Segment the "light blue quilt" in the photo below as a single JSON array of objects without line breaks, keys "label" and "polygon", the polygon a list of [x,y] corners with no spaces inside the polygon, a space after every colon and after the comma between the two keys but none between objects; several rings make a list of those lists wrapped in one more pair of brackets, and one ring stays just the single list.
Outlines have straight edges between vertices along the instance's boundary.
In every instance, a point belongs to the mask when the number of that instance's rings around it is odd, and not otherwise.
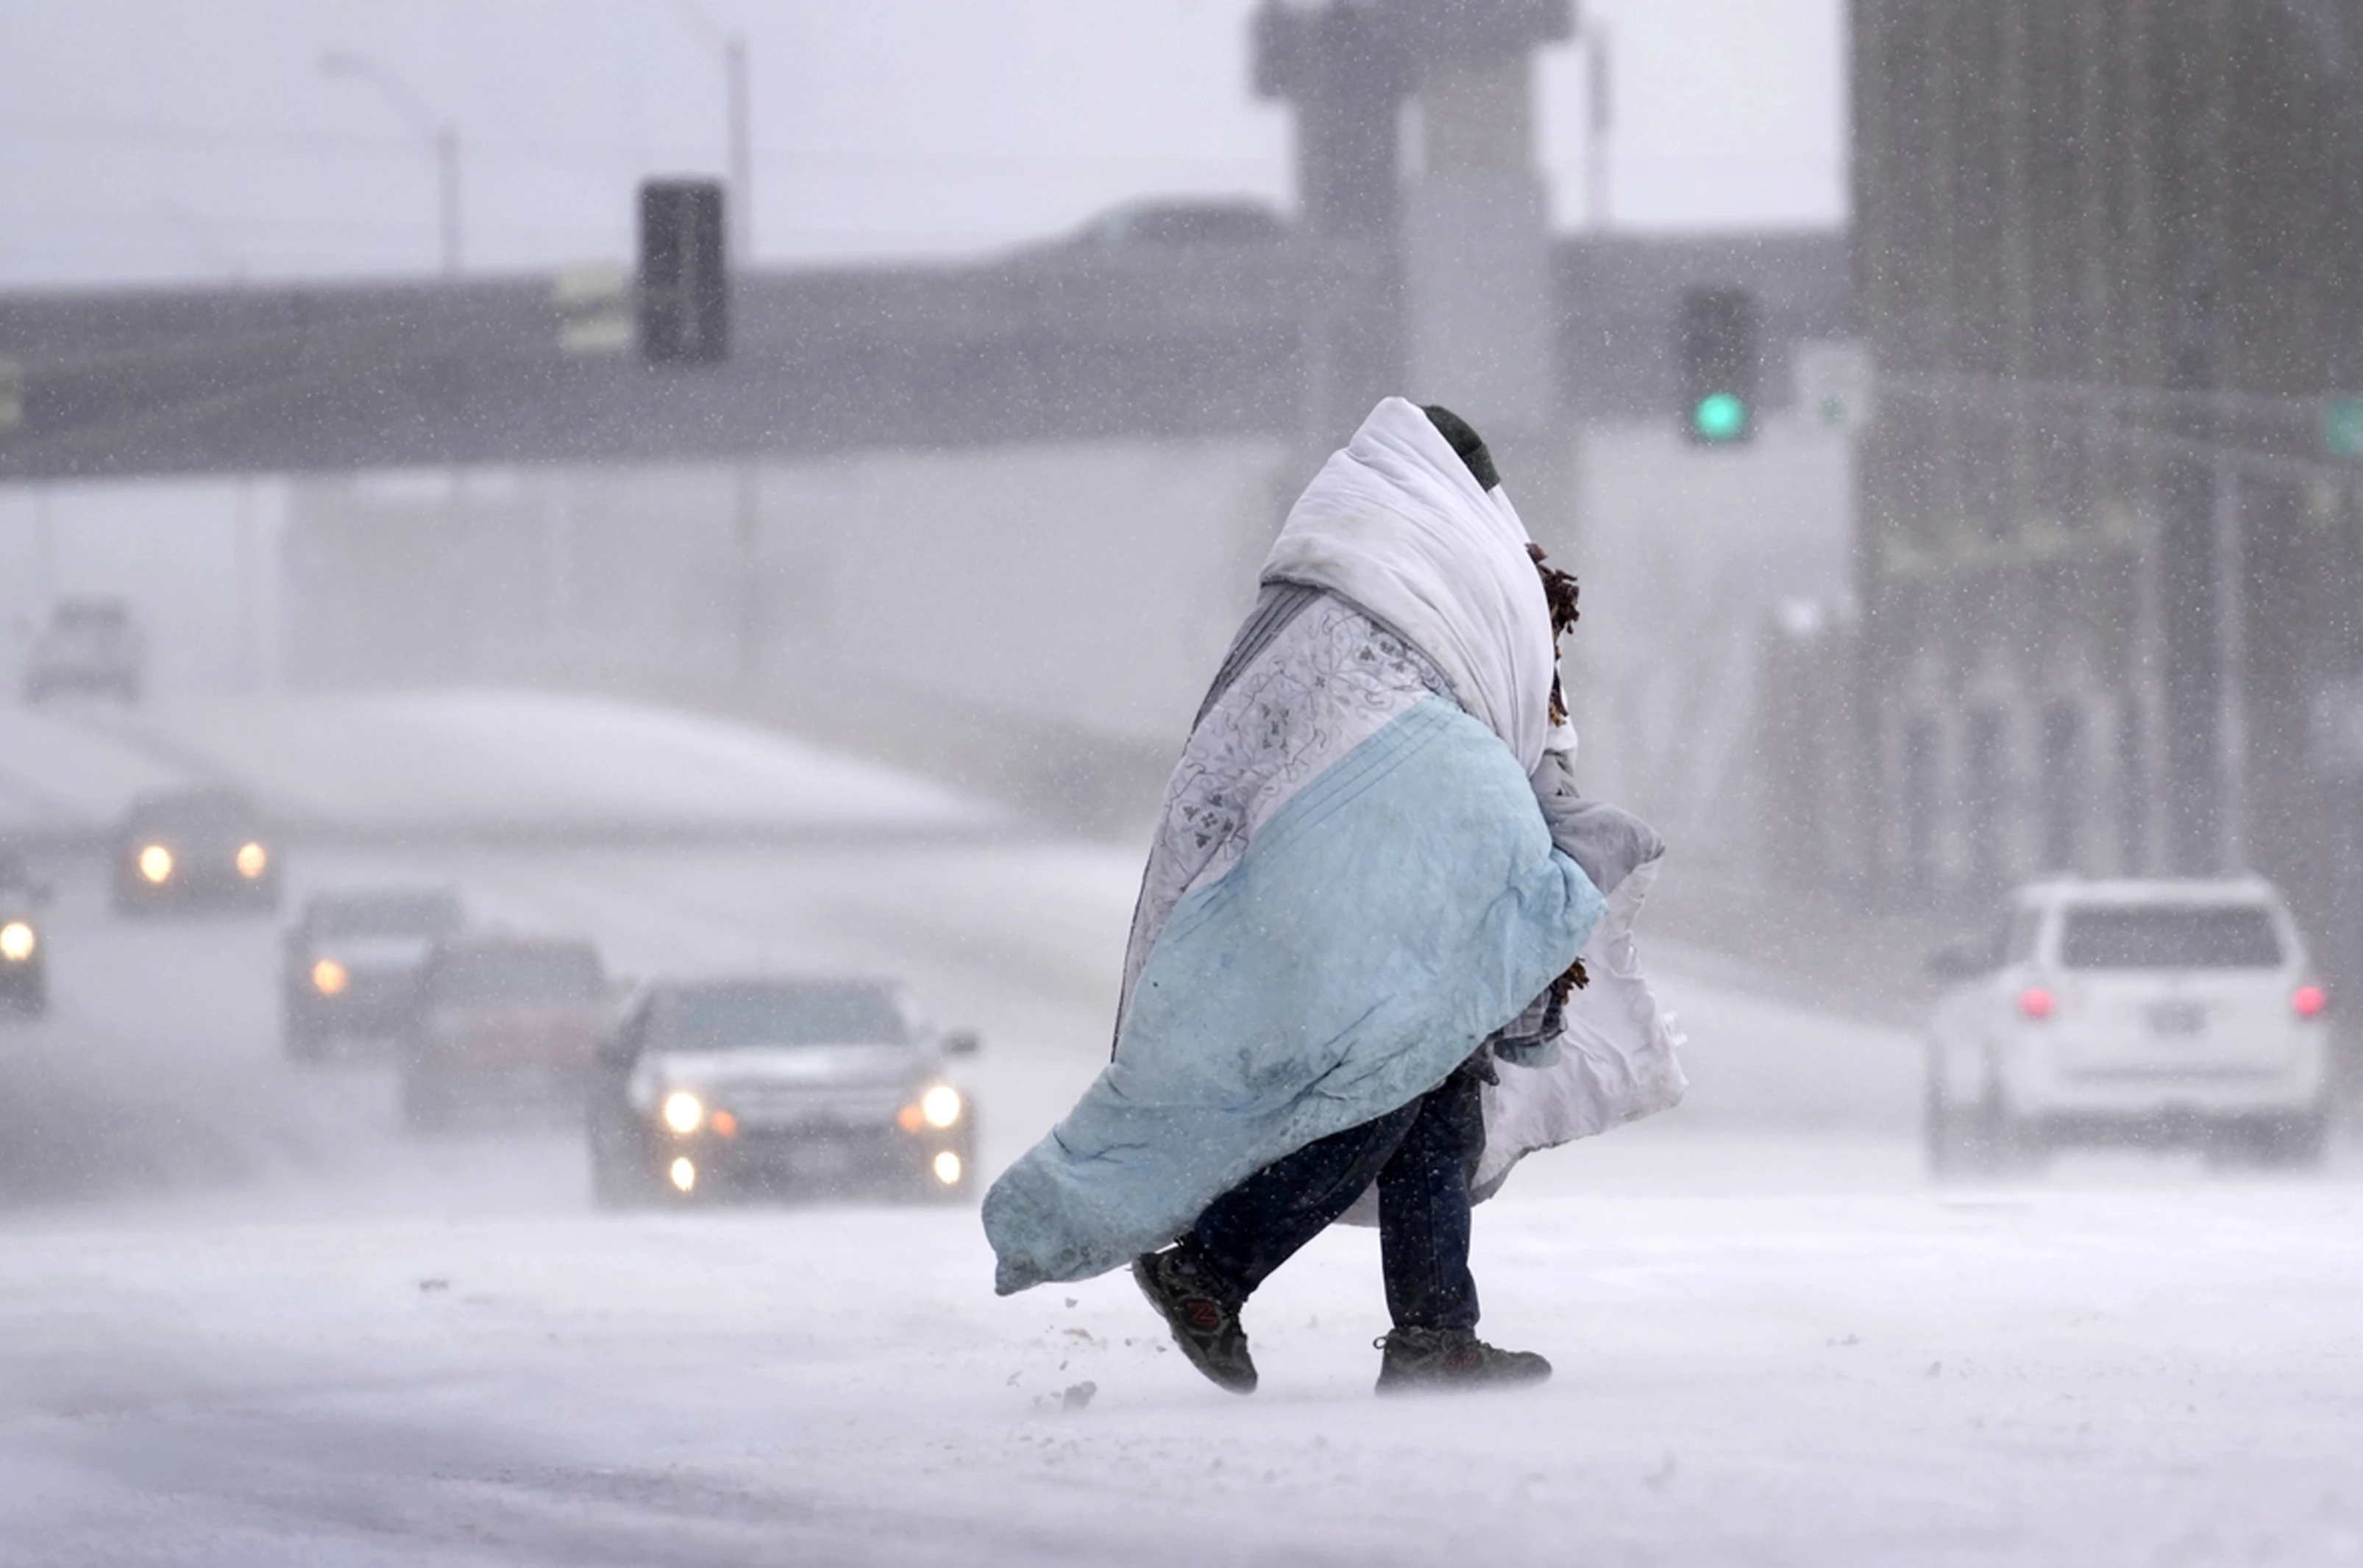
[{"label": "light blue quilt", "polygon": [[1130,999],[1114,1060],[1060,1123],[994,1183],[982,1207],[1001,1293],[1102,1274],[1180,1236],[1214,1198],[1295,1148],[1387,1113],[1436,1086],[1572,962],[1603,913],[1603,900],[1574,861],[1553,847],[1532,787],[1501,738],[1450,702],[1431,695],[1416,701],[1304,786],[1257,831],[1236,866],[1181,899],[1159,932]]}]

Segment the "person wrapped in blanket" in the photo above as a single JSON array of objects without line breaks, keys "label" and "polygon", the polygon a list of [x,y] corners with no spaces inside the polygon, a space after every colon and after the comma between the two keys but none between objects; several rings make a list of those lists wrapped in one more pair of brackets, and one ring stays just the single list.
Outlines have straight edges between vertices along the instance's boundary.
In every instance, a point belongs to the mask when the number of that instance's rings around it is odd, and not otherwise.
[{"label": "person wrapped in blanket", "polygon": [[1484,1343],[1470,1257],[1472,1210],[1526,1154],[1669,1108],[1681,1099],[1680,1039],[1638,972],[1630,931],[1664,847],[1637,818],[1581,796],[1557,668],[1558,638],[1577,619],[1577,585],[1533,547],[1478,433],[1448,410],[1386,398],[1292,507],[1262,570],[1260,594],[1214,680],[1173,775],[1134,919],[1111,1062],[1065,1119],[993,1185],[982,1209],[1002,1294],[1129,1266],[1191,1364],[1223,1388],[1247,1394],[1258,1384],[1241,1311],[1261,1280],[1333,1221],[1376,1220],[1392,1330],[1380,1342],[1380,1391],[1492,1386],[1548,1377],[1546,1358]]}]

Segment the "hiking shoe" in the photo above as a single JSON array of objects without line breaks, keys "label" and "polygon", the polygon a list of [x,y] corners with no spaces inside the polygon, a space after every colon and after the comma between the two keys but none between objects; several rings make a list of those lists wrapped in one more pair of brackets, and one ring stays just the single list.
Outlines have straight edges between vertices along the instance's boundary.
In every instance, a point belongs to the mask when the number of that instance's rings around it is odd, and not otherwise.
[{"label": "hiking shoe", "polygon": [[1191,1364],[1217,1386],[1242,1396],[1255,1391],[1258,1378],[1239,1317],[1239,1305],[1193,1254],[1179,1244],[1159,1253],[1142,1254],[1132,1264],[1132,1275],[1145,1297],[1167,1322],[1175,1342]]},{"label": "hiking shoe", "polygon": [[1542,1382],[1552,1375],[1549,1362],[1538,1353],[1501,1350],[1479,1340],[1471,1331],[1399,1328],[1373,1342],[1384,1354],[1375,1390],[1381,1394],[1404,1392],[1507,1386]]}]

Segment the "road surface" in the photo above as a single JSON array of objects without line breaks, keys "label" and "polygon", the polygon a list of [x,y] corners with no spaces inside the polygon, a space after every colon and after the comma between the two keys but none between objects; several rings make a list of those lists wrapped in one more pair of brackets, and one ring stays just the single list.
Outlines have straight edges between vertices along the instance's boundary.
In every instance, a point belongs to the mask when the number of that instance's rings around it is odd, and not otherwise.
[{"label": "road surface", "polygon": [[[116,922],[89,866],[68,867],[50,922],[57,1010],[0,1039],[0,1563],[2327,1563],[2362,1561],[2362,1187],[2349,1153],[2322,1179],[2274,1177],[2128,1156],[2066,1161],[2038,1182],[1958,1192],[1925,1185],[1913,1140],[1918,1061],[1908,1037],[1765,998],[1704,955],[1661,944],[1663,990],[1691,1033],[1692,1100],[1668,1118],[1532,1160],[1478,1220],[1488,1335],[1552,1355],[1559,1374],[1541,1389],[1455,1400],[1372,1398],[1381,1302],[1372,1236],[1334,1231],[1277,1275],[1248,1310],[1264,1388],[1236,1400],[1189,1372],[1123,1277],[998,1299],[972,1209],[849,1204],[615,1216],[592,1209],[579,1141],[561,1124],[405,1137],[382,1063],[286,1064],[277,1042],[275,926],[263,919]],[[769,806],[731,843],[732,797],[637,718],[620,726],[657,749],[628,789],[582,783],[584,842],[500,837],[490,808],[537,791],[524,765],[446,764],[469,830],[293,851],[294,891],[395,876],[454,881],[483,919],[595,935],[617,971],[848,968],[904,975],[943,1021],[979,1026],[984,1165],[997,1170],[1049,1124],[1101,1063],[1137,862],[1134,850],[1038,841],[926,790],[736,735],[725,748],[832,827],[811,834]],[[308,776],[316,816],[364,825],[404,802],[272,758],[268,713],[248,734],[263,791]],[[542,712],[529,752],[571,723],[579,756],[613,743],[616,717]],[[12,754],[26,796],[79,798]],[[672,801],[670,829],[588,842]]]}]

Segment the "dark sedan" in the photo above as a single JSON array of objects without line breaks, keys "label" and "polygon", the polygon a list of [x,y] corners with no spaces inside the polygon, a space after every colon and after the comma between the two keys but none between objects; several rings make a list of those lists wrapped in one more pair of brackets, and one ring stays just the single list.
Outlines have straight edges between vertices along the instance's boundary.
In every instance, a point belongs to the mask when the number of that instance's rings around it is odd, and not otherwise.
[{"label": "dark sedan", "polygon": [[283,937],[282,989],[284,1048],[289,1058],[315,1061],[337,1041],[393,1041],[409,1038],[416,1027],[421,972],[434,943],[461,930],[465,917],[458,894],[446,889],[378,888],[325,892],[311,897]]},{"label": "dark sedan", "polygon": [[241,796],[226,789],[201,787],[150,793],[136,799],[116,833],[111,858],[114,904],[119,913],[208,909],[276,910],[281,893],[279,856],[256,809]]},{"label": "dark sedan", "polygon": [[976,1052],[973,1033],[938,1034],[921,1021],[898,986],[878,980],[756,977],[658,983],[642,994],[602,1048],[590,1098],[588,1132],[594,1190],[603,1202],[616,1204],[738,1193],[829,1195],[860,1192],[959,1199],[973,1191],[976,1110],[952,1060]]},{"label": "dark sedan", "polygon": [[492,932],[447,937],[429,953],[419,977],[417,1019],[405,1050],[400,1099],[405,1122],[413,1131],[432,1132],[472,1117],[500,1126],[550,1114],[578,1115],[586,1074],[612,1013],[608,983],[596,946],[580,938],[532,937]]},{"label": "dark sedan", "polygon": [[35,1016],[46,1011],[48,1001],[45,944],[38,908],[48,900],[49,889],[33,883],[14,856],[0,852],[0,1010]]}]

